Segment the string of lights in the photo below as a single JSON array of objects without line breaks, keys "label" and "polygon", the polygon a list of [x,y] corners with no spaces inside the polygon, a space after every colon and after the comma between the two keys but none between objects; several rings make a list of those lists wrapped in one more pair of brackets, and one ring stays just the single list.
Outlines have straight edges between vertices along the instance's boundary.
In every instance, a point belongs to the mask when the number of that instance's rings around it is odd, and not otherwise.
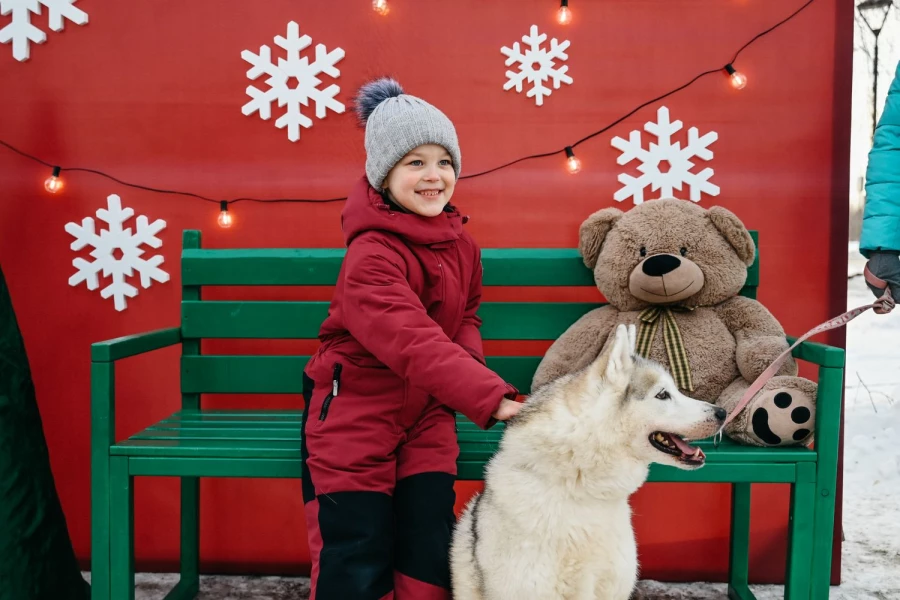
[{"label": "string of lights", "polygon": [[[574,148],[607,131],[644,108],[660,101],[687,88],[702,78],[715,74],[727,76],[734,90],[743,90],[748,83],[747,77],[734,66],[741,53],[761,38],[788,23],[812,4],[816,0],[807,0],[804,4],[780,21],[755,36],[737,50],[730,61],[722,67],[714,68],[700,73],[687,82],[639,105],[612,122],[561,149],[521,157],[486,170],[463,176],[459,179],[470,179],[487,175],[525,161],[539,159],[561,154],[565,155],[564,167],[573,176],[582,170],[582,163],[575,153]],[[48,193],[57,194],[65,188],[62,172],[82,172],[94,174],[109,179],[123,186],[162,194],[179,195],[217,204],[219,208],[218,223],[221,228],[229,228],[233,222],[233,215],[228,206],[241,202],[272,203],[334,203],[346,200],[346,196],[342,197],[319,199],[295,198],[263,198],[242,197],[230,199],[218,199],[191,192],[158,188],[124,181],[97,169],[56,165],[23,151],[0,138],[0,145],[22,156],[45,166],[51,170],[51,174],[43,184]],[[572,20],[572,12],[569,6],[569,0],[560,0],[560,7],[557,14],[559,24],[569,24]],[[386,16],[391,12],[388,0],[373,0],[372,7],[379,15]]]}]

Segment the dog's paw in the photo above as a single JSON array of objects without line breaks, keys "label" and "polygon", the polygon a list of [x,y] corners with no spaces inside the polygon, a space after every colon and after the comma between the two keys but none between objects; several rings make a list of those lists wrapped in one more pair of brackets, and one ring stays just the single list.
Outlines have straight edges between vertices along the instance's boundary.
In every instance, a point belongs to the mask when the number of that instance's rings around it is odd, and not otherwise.
[{"label": "dog's paw", "polygon": [[747,408],[750,414],[747,432],[762,446],[782,446],[808,443],[813,432],[815,421],[815,384],[806,380],[790,377],[780,377],[774,379],[760,392]]}]

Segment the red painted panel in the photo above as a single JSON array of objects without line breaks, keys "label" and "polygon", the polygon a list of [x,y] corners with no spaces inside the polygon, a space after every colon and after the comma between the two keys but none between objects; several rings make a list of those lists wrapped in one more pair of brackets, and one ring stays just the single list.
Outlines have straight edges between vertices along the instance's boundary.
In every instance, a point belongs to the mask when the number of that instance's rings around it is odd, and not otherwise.
[{"label": "red painted panel", "polygon": [[[271,122],[241,115],[247,84],[241,51],[269,44],[295,19],[314,42],[344,49],[338,98],[347,104],[358,85],[374,75],[392,73],[412,92],[440,106],[458,125],[465,173],[476,173],[528,154],[560,149],[701,72],[723,66],[743,43],[800,7],[801,0],[614,0],[571,3],[575,21],[566,27],[556,24],[554,0],[422,2],[393,0],[389,17],[376,16],[367,1],[228,3],[200,0],[166,6],[79,0],[91,23],[48,35],[47,44],[32,46],[29,62],[14,62],[8,46],[0,46],[0,138],[57,165],[98,168],[126,181],[218,197],[323,198],[345,195],[363,168],[362,134],[350,112],[318,120],[293,144]],[[612,204],[619,172],[637,173],[633,166],[619,167],[609,139],[643,127],[663,104],[688,127],[718,132],[712,164],[721,195],[700,201],[729,207],[761,235],[762,283],[759,297],[794,335],[838,313],[845,301],[845,250],[852,5],[834,0],[817,0],[798,17],[745,50],[736,66],[750,78],[746,90],[735,92],[724,75],[711,75],[576,148],[583,172],[568,176],[562,155],[530,161],[459,184],[455,201],[472,216],[471,231],[484,247],[575,245],[579,223],[591,212]],[[52,197],[41,187],[50,170],[0,148],[0,256],[27,345],[59,491],[79,557],[89,556],[89,343],[178,323],[180,231],[201,228],[206,246],[339,246],[339,204],[319,205],[237,203],[234,228],[217,229],[215,203],[131,189],[88,173],[64,173],[66,190]],[[211,479],[202,484],[202,557],[207,569],[304,572],[308,558],[298,482]],[[172,280],[143,291],[120,313],[95,292],[68,286],[72,254],[64,224],[93,214],[113,192],[138,214],[167,220],[162,252]],[[726,567],[728,492],[725,486],[651,485],[633,498],[645,577],[722,579]],[[177,349],[123,362],[118,371],[117,435],[125,436],[178,408]],[[499,48],[518,40],[534,23],[551,36],[572,40],[567,63],[574,83],[554,91],[541,108],[522,94],[502,90],[505,68]],[[136,490],[138,568],[173,566],[178,552],[177,481],[139,480]],[[787,489],[761,485],[754,494],[752,578],[773,582],[783,576]],[[238,399],[211,398],[208,405],[232,406]],[[460,484],[460,503],[478,486]],[[299,406],[298,398],[283,398],[277,405]],[[33,22],[48,30],[46,13]]]}]

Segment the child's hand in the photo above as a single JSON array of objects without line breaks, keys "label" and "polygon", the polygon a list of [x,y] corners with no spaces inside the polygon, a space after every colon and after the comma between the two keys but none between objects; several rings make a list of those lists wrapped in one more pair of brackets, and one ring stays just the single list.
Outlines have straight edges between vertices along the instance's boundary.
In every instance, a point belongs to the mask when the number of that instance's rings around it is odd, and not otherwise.
[{"label": "child's hand", "polygon": [[496,412],[494,412],[492,416],[499,421],[505,421],[516,415],[522,407],[522,403],[504,398],[498,408]]}]

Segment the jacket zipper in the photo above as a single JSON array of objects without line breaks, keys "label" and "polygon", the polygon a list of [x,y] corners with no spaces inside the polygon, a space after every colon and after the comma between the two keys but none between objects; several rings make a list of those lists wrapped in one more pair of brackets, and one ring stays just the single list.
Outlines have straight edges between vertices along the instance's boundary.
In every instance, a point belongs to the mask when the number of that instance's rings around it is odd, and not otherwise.
[{"label": "jacket zipper", "polygon": [[436,252],[436,256],[438,263],[439,270],[441,281],[441,306],[443,307],[446,303],[446,280],[443,269],[442,259],[440,253]]},{"label": "jacket zipper", "polygon": [[319,417],[320,422],[326,419],[329,408],[334,398],[338,396],[340,385],[340,379],[342,367],[341,363],[335,363],[333,373],[332,390],[325,398],[323,402]]}]

